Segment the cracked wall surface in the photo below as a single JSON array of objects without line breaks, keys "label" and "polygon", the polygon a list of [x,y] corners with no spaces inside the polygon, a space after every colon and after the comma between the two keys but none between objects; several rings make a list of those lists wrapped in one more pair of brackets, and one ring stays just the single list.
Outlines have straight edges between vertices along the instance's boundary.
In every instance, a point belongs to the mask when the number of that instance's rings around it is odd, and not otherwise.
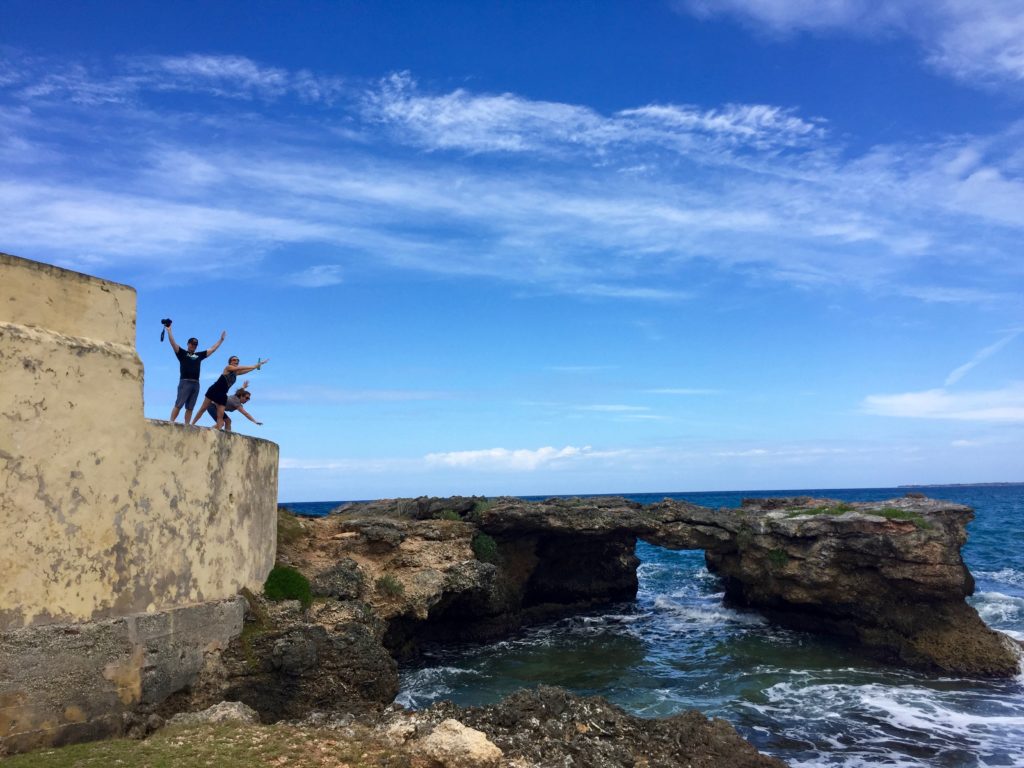
[{"label": "cracked wall surface", "polygon": [[[143,366],[135,350],[135,291],[130,287],[0,253],[0,522],[0,638],[9,643],[14,633],[47,626],[72,625],[168,611],[234,598],[242,587],[260,590],[275,557],[278,446],[265,440],[143,418]],[[0,709],[9,715],[15,662],[5,656],[0,665]],[[92,715],[70,708],[69,721]]]}]

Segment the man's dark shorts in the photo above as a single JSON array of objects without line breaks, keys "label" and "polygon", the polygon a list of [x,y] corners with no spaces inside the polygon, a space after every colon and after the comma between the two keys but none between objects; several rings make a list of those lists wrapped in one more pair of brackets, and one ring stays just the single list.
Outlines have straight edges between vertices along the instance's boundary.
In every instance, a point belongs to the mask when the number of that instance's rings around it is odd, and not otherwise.
[{"label": "man's dark shorts", "polygon": [[175,408],[185,407],[189,411],[194,409],[200,389],[200,382],[195,380],[180,379],[178,387]]}]

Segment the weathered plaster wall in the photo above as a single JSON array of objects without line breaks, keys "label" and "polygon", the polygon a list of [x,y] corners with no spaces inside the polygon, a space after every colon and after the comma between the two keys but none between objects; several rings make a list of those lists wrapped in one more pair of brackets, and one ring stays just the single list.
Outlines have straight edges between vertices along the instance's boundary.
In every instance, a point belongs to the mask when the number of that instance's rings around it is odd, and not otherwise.
[{"label": "weathered plaster wall", "polygon": [[120,735],[133,723],[145,722],[147,708],[157,705],[173,693],[193,683],[211,653],[223,649],[241,632],[245,610],[245,598],[237,597],[229,600],[208,602],[170,610],[70,625],[45,625],[0,633],[0,755],[48,746]]},{"label": "weathered plaster wall", "polygon": [[235,596],[241,586],[259,589],[274,560],[278,450],[275,444],[254,438],[144,420],[142,398],[143,367],[134,349],[135,299],[134,289],[30,261],[0,254],[0,510],[5,532],[0,541],[0,630],[38,624],[107,618]]},{"label": "weathered plaster wall", "polygon": [[[241,587],[259,590],[275,560],[278,447],[269,441],[143,419],[143,367],[135,350],[135,292],[132,288],[0,253],[0,524],[0,638],[6,644],[17,641],[18,633],[49,625],[80,625],[87,622],[169,611],[236,597]],[[15,662],[9,654],[0,657],[0,720],[15,717],[9,708],[20,693],[12,682]],[[136,647],[126,658],[142,659]],[[193,645],[207,642],[197,634]],[[94,715],[73,710],[74,717]]]}]

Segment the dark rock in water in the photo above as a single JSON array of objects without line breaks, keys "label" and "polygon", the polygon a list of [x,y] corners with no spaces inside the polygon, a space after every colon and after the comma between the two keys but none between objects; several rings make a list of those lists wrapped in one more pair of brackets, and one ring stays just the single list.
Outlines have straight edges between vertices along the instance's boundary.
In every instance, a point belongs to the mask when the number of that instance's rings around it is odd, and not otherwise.
[{"label": "dark rock in water", "polygon": [[541,768],[560,766],[585,766],[589,768],[612,768],[642,766],[661,768],[688,766],[695,768],[785,768],[782,761],[761,754],[747,742],[725,720],[708,718],[694,710],[665,718],[649,719],[632,716],[600,697],[580,697],[560,688],[541,686],[535,689],[518,691],[493,706],[461,708],[446,702],[434,705],[421,714],[431,720],[454,719],[483,733],[504,752],[505,758]]},{"label": "dark rock in water", "polygon": [[[720,525],[734,535],[727,544],[705,549],[708,568],[723,578],[728,601],[758,609],[771,619],[794,628],[843,636],[890,660],[918,667],[976,676],[1014,676],[1019,670],[1019,649],[1012,639],[987,627],[965,599],[974,591],[974,582],[960,555],[973,512],[965,506],[925,499],[905,498],[873,503],[844,504],[830,499],[791,499],[749,500],[739,511],[722,510]],[[673,503],[666,502],[651,511],[671,515]]]}]

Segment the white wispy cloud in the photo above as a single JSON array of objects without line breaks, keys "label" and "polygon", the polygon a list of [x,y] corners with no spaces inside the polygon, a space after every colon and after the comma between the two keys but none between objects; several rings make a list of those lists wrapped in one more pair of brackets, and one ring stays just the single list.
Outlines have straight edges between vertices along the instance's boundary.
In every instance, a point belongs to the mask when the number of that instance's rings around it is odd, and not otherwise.
[{"label": "white wispy cloud", "polygon": [[548,446],[536,449],[515,449],[497,448],[448,452],[430,453],[424,458],[428,464],[469,469],[511,471],[529,471],[573,461],[590,458],[607,457],[609,453],[595,451],[589,446],[578,447],[566,446],[560,449]]},{"label": "white wispy cloud", "polygon": [[292,78],[288,71],[281,68],[262,66],[244,56],[191,54],[184,56],[167,56],[133,61],[133,69],[141,76],[149,79],[146,84],[157,88],[194,91],[206,91],[215,95],[246,98],[258,97],[277,98],[288,92]]},{"label": "white wispy cloud", "polygon": [[782,107],[758,104],[732,104],[716,109],[702,109],[689,105],[647,105],[606,116],[586,107],[555,102],[532,101],[513,94],[475,94],[462,89],[439,95],[420,93],[415,79],[408,73],[399,73],[382,80],[377,88],[366,92],[363,117],[396,130],[400,138],[433,150],[458,149],[470,152],[547,152],[603,151],[615,145],[652,145],[683,153],[749,146],[761,150],[804,146],[823,135],[821,120],[807,120]]},{"label": "white wispy cloud", "polygon": [[152,56],[123,58],[123,66],[112,72],[100,71],[75,62],[58,64],[35,57],[20,56],[15,60],[0,62],[0,87],[7,85],[19,87],[22,96],[32,99],[67,99],[77,104],[92,105],[127,103],[141,97],[148,91],[178,91],[246,101],[257,99],[271,101],[293,95],[303,101],[331,104],[347,91],[343,78],[317,75],[307,70],[294,71],[262,65],[244,56],[194,53],[180,56]]},{"label": "white wispy cloud", "polygon": [[916,39],[928,63],[938,70],[962,80],[983,83],[1024,81],[1024,7],[1016,0],[676,0],[677,8],[705,17],[720,14],[731,14],[781,33],[837,30],[858,36],[898,33]]},{"label": "white wispy cloud", "polygon": [[336,285],[343,282],[343,269],[340,265],[328,264],[312,266],[289,276],[288,282],[303,287],[324,287]]},{"label": "white wispy cloud", "polygon": [[894,417],[1005,423],[1024,422],[1024,382],[1019,382],[1000,389],[954,393],[940,388],[917,392],[868,396],[863,403],[863,408],[867,413]]},{"label": "white wispy cloud", "polygon": [[649,411],[650,407],[619,404],[594,404],[590,405],[583,405],[575,406],[575,410],[610,413],[619,413],[640,412]]},{"label": "white wispy cloud", "polygon": [[279,469],[289,471],[316,471],[347,474],[366,473],[378,474],[382,473],[411,472],[421,469],[423,464],[422,460],[414,458],[382,457],[378,458],[302,458],[282,457],[279,462]]},{"label": "white wispy cloud", "polygon": [[685,396],[699,396],[720,394],[720,390],[704,388],[654,388],[642,391],[652,394],[676,395]]},{"label": "white wispy cloud", "polygon": [[982,349],[969,361],[953,370],[947,377],[945,381],[945,386],[950,386],[961,380],[966,374],[980,363],[1002,349],[1013,341],[1024,332],[1024,328],[1015,329],[1001,339],[990,345]]},{"label": "white wispy cloud", "polygon": [[[1013,301],[1007,283],[1020,278],[1014,255],[1024,228],[1024,181],[1018,150],[1024,124],[995,137],[946,137],[918,146],[880,147],[845,160],[820,121],[764,105],[735,105],[709,109],[650,104],[606,116],[579,105],[536,102],[512,94],[422,93],[407,74],[359,90],[359,100],[321,111],[321,120],[298,126],[275,111],[273,100],[298,96],[300,82],[323,80],[325,91],[342,88],[330,78],[266,67],[244,58],[195,56],[134,59],[113,74],[62,64],[66,92],[56,99],[54,76],[36,61],[0,97],[10,102],[0,132],[0,157],[11,158],[0,186],[0,217],[8,249],[65,264],[145,262],[188,272],[269,259],[279,245],[313,242],[374,265],[514,281],[529,291],[638,302],[684,301],[700,291],[686,276],[692,264],[708,265],[753,280],[772,279],[815,289],[844,285],[931,301],[993,303]],[[219,139],[195,127],[195,115],[167,110],[155,97],[178,87],[220,98],[222,108],[202,115]],[[293,278],[314,285],[337,279],[340,272],[316,267]],[[506,153],[512,161],[499,163],[443,151]],[[97,148],[84,155],[66,147],[88,132]],[[663,161],[665,151],[685,157],[687,169]],[[134,103],[103,110],[98,104],[125,98]]]}]

